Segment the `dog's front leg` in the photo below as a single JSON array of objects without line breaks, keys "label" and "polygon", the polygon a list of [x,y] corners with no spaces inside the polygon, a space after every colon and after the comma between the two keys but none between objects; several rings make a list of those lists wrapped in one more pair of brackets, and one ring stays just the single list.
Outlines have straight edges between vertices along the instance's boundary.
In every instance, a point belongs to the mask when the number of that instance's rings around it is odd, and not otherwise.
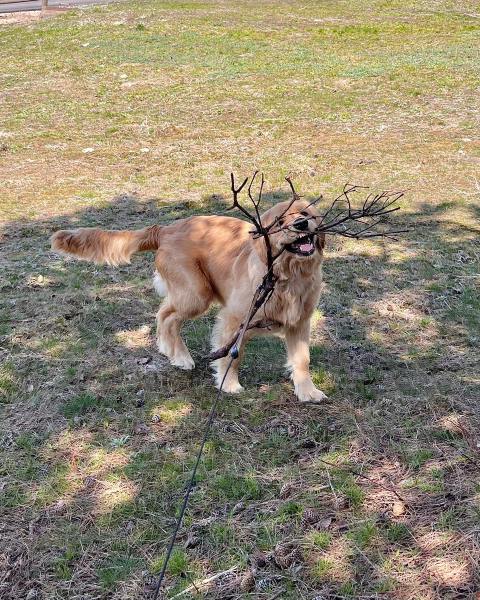
[{"label": "dog's front leg", "polygon": [[[239,366],[240,360],[243,354],[244,342],[239,350],[239,357],[233,361],[227,373],[226,372],[231,360],[230,355],[217,360],[212,363],[215,373],[215,380],[217,389],[222,385],[222,390],[228,393],[236,393],[240,392],[244,389],[239,382],[238,377]],[[241,318],[235,315],[229,314],[226,309],[222,309],[219,314],[212,333],[212,349],[220,348],[229,342],[238,330],[241,324]]]},{"label": "dog's front leg", "polygon": [[327,399],[327,396],[313,384],[309,370],[310,358],[309,346],[310,330],[310,322],[308,321],[296,327],[285,329],[285,338],[287,350],[287,365],[291,372],[291,378],[294,384],[295,394],[301,402],[311,402],[316,403]]}]

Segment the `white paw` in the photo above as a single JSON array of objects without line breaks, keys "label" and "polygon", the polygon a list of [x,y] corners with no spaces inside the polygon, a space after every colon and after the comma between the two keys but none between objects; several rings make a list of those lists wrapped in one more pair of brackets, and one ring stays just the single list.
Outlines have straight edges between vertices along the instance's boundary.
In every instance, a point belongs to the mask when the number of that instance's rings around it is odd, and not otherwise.
[{"label": "white paw", "polygon": [[191,370],[195,368],[195,364],[191,356],[187,355],[189,356],[178,356],[174,358],[170,361],[172,365],[185,370]]},{"label": "white paw", "polygon": [[[233,381],[226,380],[223,384],[221,389],[226,393],[233,394],[240,393],[244,389],[238,381],[239,380],[231,380]],[[220,389],[221,381],[217,377],[216,385],[217,389]]]},{"label": "white paw", "polygon": [[299,401],[305,403],[321,403],[326,400],[328,400],[328,396],[314,386],[310,381],[308,384],[301,384],[295,387],[295,392],[297,396]]}]

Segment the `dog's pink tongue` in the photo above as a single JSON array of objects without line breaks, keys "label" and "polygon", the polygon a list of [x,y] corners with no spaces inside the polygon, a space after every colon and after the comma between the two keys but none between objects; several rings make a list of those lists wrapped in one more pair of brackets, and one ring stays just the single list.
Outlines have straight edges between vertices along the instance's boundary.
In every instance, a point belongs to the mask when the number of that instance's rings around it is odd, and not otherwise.
[{"label": "dog's pink tongue", "polygon": [[302,244],[299,247],[302,253],[303,252],[308,252],[312,251],[313,247],[313,244],[310,242]]}]

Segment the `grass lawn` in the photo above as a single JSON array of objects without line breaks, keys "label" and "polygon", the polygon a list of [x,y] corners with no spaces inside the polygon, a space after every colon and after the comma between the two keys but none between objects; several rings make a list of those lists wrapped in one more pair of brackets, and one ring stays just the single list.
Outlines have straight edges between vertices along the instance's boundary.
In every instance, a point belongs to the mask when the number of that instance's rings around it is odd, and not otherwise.
[{"label": "grass lawn", "polygon": [[282,179],[289,173],[304,196],[323,193],[327,202],[347,181],[377,189],[406,189],[397,223],[412,230],[398,242],[329,240],[324,271],[325,289],[314,323],[312,370],[316,381],[331,398],[324,406],[299,407],[283,371],[284,354],[280,341],[264,340],[250,344],[241,376],[247,391],[223,402],[167,576],[166,597],[171,598],[195,582],[232,569],[199,592],[188,592],[180,598],[331,599],[343,598],[474,599],[480,590],[480,236],[480,14],[475,0],[169,1],[145,0],[73,11],[33,23],[0,25],[0,597],[4,600],[134,600],[151,594],[214,392],[206,358],[212,314],[187,326],[184,332],[198,366],[192,374],[176,371],[154,350],[152,330],[158,302],[151,285],[152,256],[137,256],[130,266],[115,269],[62,259],[49,251],[48,237],[55,229],[72,226],[141,227],[199,212],[223,213],[229,201],[229,171],[243,177],[257,167],[265,172],[272,202],[288,193]]}]

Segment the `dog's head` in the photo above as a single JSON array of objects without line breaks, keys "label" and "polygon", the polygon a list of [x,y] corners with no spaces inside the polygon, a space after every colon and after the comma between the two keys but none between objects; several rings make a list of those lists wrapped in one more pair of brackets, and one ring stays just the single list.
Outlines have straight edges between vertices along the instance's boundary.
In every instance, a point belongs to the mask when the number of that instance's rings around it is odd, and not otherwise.
[{"label": "dog's head", "polygon": [[[274,255],[281,252],[293,258],[304,261],[320,258],[325,242],[325,235],[314,233],[319,221],[319,213],[315,206],[304,200],[297,200],[292,203],[288,201],[279,203],[265,212],[261,218],[262,224],[266,227],[271,225],[270,241]],[[265,244],[263,238],[258,238],[263,247]]]}]

